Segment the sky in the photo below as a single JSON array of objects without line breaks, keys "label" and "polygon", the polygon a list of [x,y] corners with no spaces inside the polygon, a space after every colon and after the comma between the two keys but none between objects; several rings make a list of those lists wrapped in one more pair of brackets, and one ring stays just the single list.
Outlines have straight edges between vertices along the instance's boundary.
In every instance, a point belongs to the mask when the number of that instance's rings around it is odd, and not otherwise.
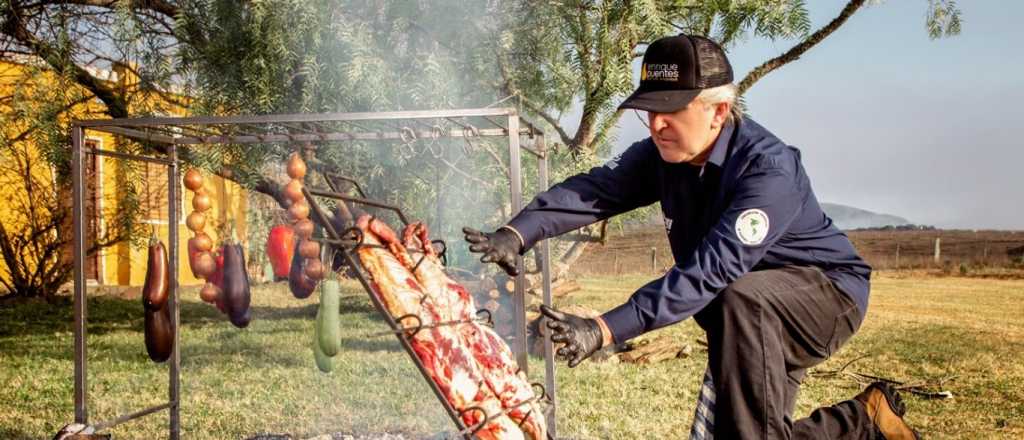
[{"label": "sky", "polygon": [[[875,212],[901,216],[913,223],[943,228],[1024,230],[1024,142],[1018,136],[1024,125],[1024,28],[1019,22],[1024,13],[1024,2],[987,0],[959,2],[963,23],[961,35],[930,41],[925,28],[926,0],[892,0],[868,3],[843,26],[797,60],[765,76],[748,91],[745,98],[750,116],[800,152],[819,201],[844,204]],[[737,83],[750,69],[790,48],[794,41],[750,39],[729,49]],[[614,153],[650,134],[633,113],[626,113],[620,121]],[[846,1],[817,0],[808,3],[814,30],[828,22],[841,10]]]}]

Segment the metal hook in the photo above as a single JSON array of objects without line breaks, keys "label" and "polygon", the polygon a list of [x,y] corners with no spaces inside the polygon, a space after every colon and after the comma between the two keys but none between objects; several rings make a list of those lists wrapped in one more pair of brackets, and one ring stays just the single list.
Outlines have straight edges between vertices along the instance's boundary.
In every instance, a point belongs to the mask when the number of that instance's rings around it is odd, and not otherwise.
[{"label": "metal hook", "polygon": [[400,152],[408,152],[408,156],[411,157],[415,156],[415,150],[412,145],[417,141],[417,138],[415,132],[411,127],[403,126],[400,130],[399,135],[401,142],[399,146]]},{"label": "metal hook", "polygon": [[[414,318],[417,324],[412,327],[405,327],[403,324],[401,330],[406,333],[406,339],[411,339],[423,329],[422,319],[418,315],[412,314],[407,314],[399,317],[395,318],[395,322],[401,324],[401,322],[407,318]],[[412,329],[411,333],[407,332]]]},{"label": "metal hook", "polygon": [[481,421],[460,431],[460,434],[464,434],[468,433],[470,436],[474,436],[478,432],[489,422],[489,416],[483,408],[478,406],[471,406],[459,411],[458,416],[460,420],[464,419],[466,413],[473,411],[479,411],[483,416]]},{"label": "metal hook", "polygon": [[[535,382],[531,382],[533,383],[530,383],[531,387],[537,388],[541,389],[539,394],[541,400],[547,400],[548,396],[546,392],[546,389],[543,384]],[[534,390],[534,391],[536,395],[536,390]]]},{"label": "metal hook", "polygon": [[357,227],[353,226],[343,231],[339,238],[344,239],[345,236],[351,233],[356,244],[352,248],[352,250],[356,250],[363,245],[364,239],[365,237],[363,231]]},{"label": "metal hook", "polygon": [[495,326],[495,319],[494,315],[490,314],[490,310],[484,309],[480,309],[476,311],[476,315],[480,315],[481,313],[487,315],[483,322],[491,327]]},{"label": "metal hook", "polygon": [[447,253],[447,247],[446,242],[440,239],[435,239],[430,242],[430,245],[437,243],[441,245],[441,249],[439,252],[435,250],[435,251],[442,262],[443,266],[448,266]]},{"label": "metal hook", "polygon": [[416,141],[417,139],[416,133],[411,127],[403,126],[399,132],[399,137],[403,143],[408,144]]}]

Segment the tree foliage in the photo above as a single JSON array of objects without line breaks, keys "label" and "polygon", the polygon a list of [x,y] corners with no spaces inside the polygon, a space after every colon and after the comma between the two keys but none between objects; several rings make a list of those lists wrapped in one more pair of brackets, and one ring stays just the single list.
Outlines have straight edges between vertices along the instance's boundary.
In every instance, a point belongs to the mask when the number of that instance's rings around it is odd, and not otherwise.
[{"label": "tree foliage", "polygon": [[[866,2],[851,0],[833,21],[819,30],[811,29],[807,4],[801,0],[555,0],[549,1],[363,0],[0,0],[0,55],[6,60],[38,62],[69,82],[56,91],[81,90],[81,98],[101,105],[86,117],[119,117],[166,114],[180,104],[196,115],[394,110],[480,107],[498,103],[513,105],[555,136],[552,173],[555,179],[592,166],[607,154],[620,113],[614,107],[633,87],[632,64],[651,40],[680,32],[708,35],[728,49],[756,38],[795,41],[794,47],[744,78],[744,89],[773,70],[794,60],[838,28]],[[410,208],[418,216],[434,220],[451,233],[456,216],[445,219],[444,213],[481,212],[460,217],[464,222],[494,223],[508,213],[503,145],[476,139],[473,144],[448,148],[456,152],[439,154],[422,140],[418,149],[399,143],[324,145],[310,161],[316,171],[358,176],[375,196]],[[251,146],[219,145],[182,151],[189,162],[275,198],[283,207],[281,170],[269,164],[280,163],[297,145],[269,144]],[[58,117],[39,101],[31,116],[21,116],[5,108],[5,116],[24,122],[25,134],[13,133],[7,140],[31,137],[62,180],[67,177],[67,117]],[[927,29],[932,38],[959,33],[961,12],[952,0],[928,0]],[[140,80],[129,88],[97,73],[117,67]],[[125,151],[161,154],[163,146],[125,142],[117,147]],[[121,205],[131,207],[131,179]],[[64,106],[55,113],[64,116],[71,108]]]}]

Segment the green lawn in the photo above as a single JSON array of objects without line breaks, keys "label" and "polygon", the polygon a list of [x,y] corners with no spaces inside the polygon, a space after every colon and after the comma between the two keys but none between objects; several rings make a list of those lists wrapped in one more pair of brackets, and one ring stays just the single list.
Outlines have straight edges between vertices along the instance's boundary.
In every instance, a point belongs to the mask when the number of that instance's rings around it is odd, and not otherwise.
[{"label": "green lawn", "polygon": [[[343,350],[334,360],[337,369],[329,376],[316,371],[309,346],[316,307],[313,300],[295,300],[281,284],[254,287],[254,321],[247,330],[236,330],[211,307],[198,301],[196,288],[185,289],[182,313],[182,409],[183,439],[236,439],[260,433],[289,433],[301,439],[329,432],[401,432],[424,435],[452,429],[450,421],[393,337],[366,337],[385,328],[362,291],[351,285],[342,300]],[[864,354],[872,355],[849,368],[853,371],[911,381],[953,377],[945,387],[956,395],[952,400],[925,400],[908,396],[909,421],[929,438],[1024,438],[1024,281],[984,280],[960,278],[902,278],[883,276],[876,280],[870,313],[858,336],[818,370],[830,370]],[[575,438],[683,438],[688,431],[697,387],[706,358],[699,349],[690,358],[646,366],[586,363],[575,369],[558,369],[559,435]],[[0,397],[0,439],[44,439],[73,418],[71,308],[32,303],[0,306]],[[149,362],[142,341],[142,308],[138,301],[96,296],[89,301],[90,419],[95,422],[165,401],[168,367]],[[584,290],[566,300],[600,310],[617,305],[647,278],[641,275],[583,279]],[[850,380],[809,377],[800,396],[796,413],[803,416],[815,407],[852,396],[859,388]],[[166,433],[166,411],[113,428],[114,439],[158,439]],[[691,321],[659,331],[693,343],[702,335]],[[530,373],[539,382],[542,363],[535,360]]]}]

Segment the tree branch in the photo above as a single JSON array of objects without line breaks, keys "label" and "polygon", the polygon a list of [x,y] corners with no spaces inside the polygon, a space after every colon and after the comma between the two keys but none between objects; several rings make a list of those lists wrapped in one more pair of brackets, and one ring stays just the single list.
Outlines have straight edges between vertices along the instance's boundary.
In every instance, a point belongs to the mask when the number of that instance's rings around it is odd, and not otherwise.
[{"label": "tree branch", "polygon": [[123,97],[107,86],[102,81],[88,73],[85,69],[71,62],[69,55],[60,49],[51,46],[40,40],[27,29],[18,9],[11,7],[3,16],[3,20],[0,24],[0,31],[10,36],[35,53],[58,73],[71,73],[74,77],[76,82],[88,90],[105,104],[108,114],[115,118],[128,116],[127,104]]},{"label": "tree branch", "polygon": [[769,73],[797,59],[808,50],[823,40],[841,26],[860,8],[865,4],[866,0],[850,0],[836,18],[798,44],[779,56],[771,59],[750,71],[738,85],[738,92],[740,96],[756,82]]},{"label": "tree branch", "polygon": [[509,95],[516,96],[522,104],[526,108],[540,117],[556,130],[562,143],[569,146],[573,140],[561,126],[559,120],[546,112],[542,106],[535,103],[527,98],[514,84],[510,76],[503,58],[499,55],[497,58],[499,70],[502,77],[502,82],[499,86],[503,93]]}]

